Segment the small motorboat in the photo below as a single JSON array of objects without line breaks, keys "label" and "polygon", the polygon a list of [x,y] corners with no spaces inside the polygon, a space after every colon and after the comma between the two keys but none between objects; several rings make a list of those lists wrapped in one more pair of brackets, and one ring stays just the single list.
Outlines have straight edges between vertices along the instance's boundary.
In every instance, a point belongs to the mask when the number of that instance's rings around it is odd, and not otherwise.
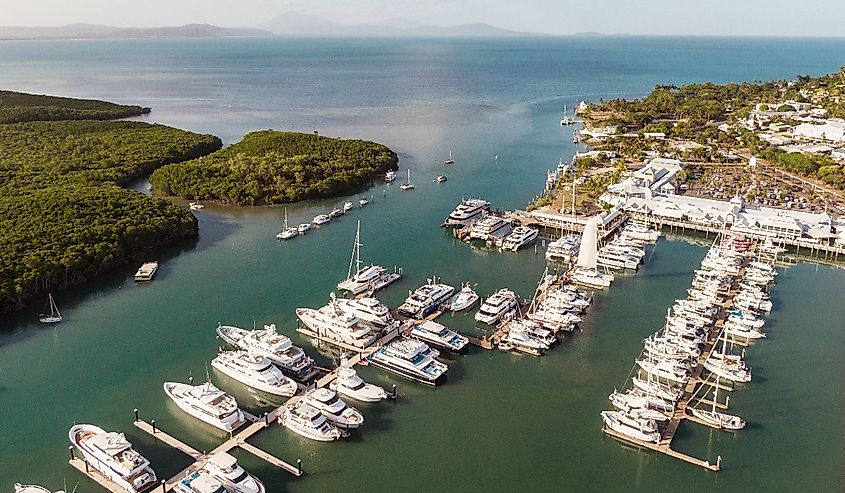
[{"label": "small motorboat", "polygon": [[309,230],[311,228],[311,224],[309,223],[302,223],[298,225],[297,229],[300,234],[302,234]]},{"label": "small motorboat", "polygon": [[369,203],[369,199],[365,198],[367,197],[362,197],[359,201],[359,207],[363,207],[367,205]]},{"label": "small motorboat", "polygon": [[330,217],[335,218],[339,217],[345,214],[345,210],[338,208],[334,208],[330,213]]},{"label": "small motorboat", "polygon": [[314,225],[322,225],[327,223],[331,221],[331,216],[330,216],[326,214],[322,214],[315,216],[312,221]]},{"label": "small motorboat", "polygon": [[345,201],[343,207],[343,211],[346,212],[350,211],[353,207],[353,203],[350,201]]},{"label": "small motorboat", "polygon": [[192,210],[200,210],[204,208],[204,205],[201,204],[196,202],[189,202],[189,209]]},{"label": "small motorboat", "polygon": [[447,176],[445,175],[438,175],[435,179],[434,181],[438,183],[442,183],[447,181]]},{"label": "small motorboat", "polygon": [[463,284],[462,288],[454,298],[450,301],[450,310],[456,312],[465,310],[471,308],[479,300],[479,296],[468,282]]}]

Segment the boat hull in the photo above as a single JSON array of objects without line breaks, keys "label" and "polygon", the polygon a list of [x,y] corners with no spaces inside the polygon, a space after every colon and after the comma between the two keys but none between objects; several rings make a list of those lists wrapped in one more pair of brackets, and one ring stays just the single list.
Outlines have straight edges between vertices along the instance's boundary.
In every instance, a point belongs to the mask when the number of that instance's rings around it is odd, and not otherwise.
[{"label": "boat hull", "polygon": [[441,385],[447,381],[447,373],[445,372],[434,379],[419,374],[411,371],[403,367],[386,362],[379,359],[374,359],[370,357],[367,359],[370,364],[407,379],[431,386]]}]

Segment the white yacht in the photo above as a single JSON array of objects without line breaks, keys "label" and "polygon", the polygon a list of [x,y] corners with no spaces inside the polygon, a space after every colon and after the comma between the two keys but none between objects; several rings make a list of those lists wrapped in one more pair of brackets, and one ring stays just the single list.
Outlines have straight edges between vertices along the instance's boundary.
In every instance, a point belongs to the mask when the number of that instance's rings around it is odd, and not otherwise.
[{"label": "white yacht", "polygon": [[634,387],[656,397],[673,402],[679,400],[684,390],[665,384],[659,383],[650,379],[643,380],[635,375],[632,379],[632,383]]},{"label": "white yacht", "polygon": [[211,362],[212,367],[232,378],[252,388],[275,395],[290,397],[296,393],[297,389],[296,383],[284,375],[281,370],[277,367],[265,356],[241,350],[220,352]]},{"label": "white yacht", "polygon": [[461,290],[451,299],[449,309],[455,312],[462,311],[471,308],[479,300],[479,296],[472,287],[469,282],[463,283],[463,285]]},{"label": "white yacht", "polygon": [[313,218],[312,223],[315,225],[323,225],[330,222],[331,220],[331,216],[327,214],[319,214]]},{"label": "white yacht", "polygon": [[157,485],[157,478],[150,465],[149,461],[132,448],[131,444],[122,433],[107,432],[97,426],[88,424],[79,424],[69,429],[69,441],[80,451],[87,463],[123,489],[131,493],[139,493],[148,490]]},{"label": "white yacht", "polygon": [[547,244],[546,256],[547,260],[554,260],[571,261],[573,257],[577,256],[580,244],[580,237],[573,235],[566,235]]},{"label": "white yacht", "polygon": [[626,269],[637,270],[640,262],[638,258],[623,252],[618,249],[610,247],[604,247],[598,251],[596,260],[598,265],[614,269]]},{"label": "white yacht", "polygon": [[344,212],[348,212],[352,210],[354,206],[353,202],[349,201],[345,201],[343,205],[343,210]]},{"label": "white yacht", "polygon": [[357,295],[366,291],[377,291],[399,280],[402,276],[400,272],[390,272],[380,265],[370,265],[364,266],[360,258],[360,248],[362,245],[360,241],[360,221],[358,221],[356,229],[356,234],[353,245],[353,251],[351,256],[347,275],[346,279],[337,284],[337,288],[351,293]]},{"label": "white yacht", "polygon": [[356,409],[347,405],[338,395],[336,391],[324,387],[310,390],[303,396],[302,400],[317,409],[333,424],[337,427],[343,429],[355,429],[361,426],[364,421],[363,415]]},{"label": "white yacht", "polygon": [[396,176],[396,171],[392,170],[388,170],[385,174],[385,181],[388,183],[395,181],[397,174]]},{"label": "white yacht", "polygon": [[518,300],[516,295],[513,291],[503,288],[484,300],[479,310],[474,317],[476,321],[488,324],[493,325],[514,315],[518,306]]},{"label": "white yacht", "polygon": [[502,337],[501,342],[504,342],[507,349],[515,349],[521,352],[537,356],[542,355],[543,351],[549,347],[547,343],[532,335],[527,325],[522,322],[512,323],[506,334]]},{"label": "white yacht", "polygon": [[652,420],[645,420],[634,417],[624,411],[602,411],[601,415],[605,425],[612,430],[638,440],[655,443],[659,442],[660,436],[656,423]]},{"label": "white yacht", "polygon": [[337,372],[336,379],[331,382],[329,387],[339,393],[356,400],[363,402],[378,402],[387,397],[387,392],[381,387],[364,382],[357,374],[354,368],[346,367],[338,367]]},{"label": "white yacht", "polygon": [[411,190],[415,188],[415,184],[411,182],[411,172],[409,168],[407,171],[407,182],[401,184],[400,187],[401,190]]},{"label": "white yacht", "polygon": [[234,489],[224,486],[220,481],[216,479],[208,472],[202,470],[188,473],[186,477],[175,484],[172,491],[179,493],[235,493]]},{"label": "white yacht", "polygon": [[437,283],[437,278],[429,279],[428,284],[422,286],[409,295],[403,304],[398,307],[399,314],[410,318],[424,318],[428,315],[436,311],[445,303],[450,299],[454,292],[454,288],[448,284]]},{"label": "white yacht", "polygon": [[[24,485],[20,483],[15,483],[13,493],[52,493],[51,491],[45,488],[38,485]],[[59,491],[55,493],[66,493],[63,491]]]},{"label": "white yacht", "polygon": [[470,198],[472,199],[462,200],[460,204],[451,212],[444,222],[442,226],[463,226],[468,225],[481,218],[484,214],[490,210],[490,202],[480,199]]},{"label": "white yacht", "polygon": [[311,223],[302,223],[297,226],[297,229],[300,234],[304,234],[306,232],[311,229]]},{"label": "white yacht", "polygon": [[539,234],[539,230],[523,226],[518,226],[504,239],[502,248],[506,250],[516,251],[522,247],[528,245],[536,239]]},{"label": "white yacht", "polygon": [[189,209],[192,210],[199,210],[204,209],[205,206],[203,204],[196,202],[189,202]]},{"label": "white yacht", "polygon": [[496,238],[502,238],[511,232],[511,223],[497,216],[489,215],[474,223],[469,238],[474,239],[487,241]]},{"label": "white yacht", "polygon": [[423,342],[411,339],[401,339],[392,341],[379,349],[368,357],[368,361],[374,365],[409,379],[430,385],[437,385],[446,381],[448,366],[434,359],[440,354],[436,351],[430,348]]},{"label": "white yacht", "polygon": [[61,322],[63,318],[56,303],[52,296],[52,294],[48,294],[48,302],[50,310],[50,314],[39,314],[39,322],[47,324],[52,324]]},{"label": "white yacht", "polygon": [[390,312],[388,307],[374,297],[364,297],[362,298],[352,299],[338,298],[336,301],[338,308],[346,313],[353,315],[364,321],[383,327],[389,325],[395,321]]},{"label": "white yacht", "polygon": [[202,469],[224,485],[230,488],[236,493],[265,493],[265,488],[261,481],[243,469],[237,462],[236,458],[225,452],[219,452],[210,456],[206,464]]},{"label": "white yacht", "polygon": [[287,375],[297,381],[302,382],[307,382],[316,376],[318,372],[314,365],[314,360],[305,354],[304,350],[294,345],[290,338],[277,332],[275,324],[264,325],[263,329],[250,331],[233,326],[223,325],[218,325],[217,332],[220,338],[232,346],[267,358]]},{"label": "white yacht", "polygon": [[647,242],[656,242],[660,236],[660,232],[638,224],[627,224],[623,230],[625,234],[631,238]]},{"label": "white yacht", "polygon": [[731,430],[739,430],[745,427],[746,423],[741,417],[720,412],[713,410],[706,410],[693,407],[689,409],[693,415],[720,428]]},{"label": "white yacht", "polygon": [[341,432],[327,420],[325,416],[317,409],[301,400],[294,403],[289,403],[285,406],[285,410],[278,418],[279,423],[287,428],[303,437],[318,441],[333,441],[342,437]]},{"label": "white yacht", "polygon": [[332,218],[337,218],[344,215],[345,214],[345,210],[344,209],[335,207],[335,208],[330,211],[329,216]]},{"label": "white yacht", "polygon": [[420,323],[415,323],[411,326],[410,337],[420,340],[432,347],[454,353],[465,354],[468,348],[468,338],[436,322],[427,320]]},{"label": "white yacht", "polygon": [[[344,312],[337,306],[336,299],[333,292],[329,303],[318,310],[307,308],[296,308],[296,315],[302,323],[319,337],[363,349],[371,345],[378,338],[378,333],[368,326],[355,316]],[[298,325],[297,330],[302,332],[302,327]]]},{"label": "white yacht", "polygon": [[362,208],[369,204],[369,200],[366,196],[362,196],[359,200],[359,207]]},{"label": "white yacht", "polygon": [[133,279],[137,282],[147,281],[151,281],[155,275],[159,267],[159,263],[156,261],[144,263],[136,272]]},{"label": "white yacht", "polygon": [[194,386],[176,382],[165,382],[163,386],[165,393],[185,412],[211,425],[228,432],[235,430],[245,423],[245,418],[234,398],[219,389],[209,382]]}]

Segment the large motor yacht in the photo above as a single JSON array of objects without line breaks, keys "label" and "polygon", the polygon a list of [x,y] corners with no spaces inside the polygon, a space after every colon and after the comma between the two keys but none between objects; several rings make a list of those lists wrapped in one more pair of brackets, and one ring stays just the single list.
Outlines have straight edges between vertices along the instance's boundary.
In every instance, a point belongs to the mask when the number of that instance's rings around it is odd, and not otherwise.
[{"label": "large motor yacht", "polygon": [[602,411],[601,415],[605,425],[612,430],[630,437],[647,442],[657,443],[660,439],[660,434],[656,424],[653,420],[641,419],[633,416],[625,411]]},{"label": "large motor yacht", "polygon": [[463,201],[451,212],[444,222],[442,226],[463,226],[471,224],[479,218],[490,209],[490,202],[480,199],[471,198]]},{"label": "large motor yacht", "polygon": [[465,354],[468,347],[468,338],[436,322],[427,320],[420,323],[415,323],[412,325],[409,333],[410,337],[420,340],[432,347],[454,353]]},{"label": "large motor yacht", "polygon": [[194,386],[176,382],[165,382],[163,386],[165,393],[185,412],[211,425],[228,432],[235,430],[245,423],[245,419],[243,413],[238,407],[236,400],[231,396],[222,391],[209,382]]},{"label": "large motor yacht", "polygon": [[131,444],[122,433],[108,432],[94,425],[86,424],[80,424],[72,427],[69,431],[70,442],[80,451],[87,463],[123,489],[131,493],[138,493],[146,491],[156,486],[157,482],[156,476],[150,465],[149,461],[132,448]]},{"label": "large motor yacht", "polygon": [[428,284],[422,286],[413,292],[398,309],[399,314],[411,318],[423,318],[439,309],[444,303],[448,301],[454,292],[454,288],[450,285],[439,283],[435,280],[429,280]]},{"label": "large motor yacht", "polygon": [[514,292],[507,289],[500,289],[484,301],[475,316],[476,321],[492,325],[513,316],[518,306],[518,299]]},{"label": "large motor yacht", "polygon": [[362,402],[378,402],[387,397],[387,393],[383,388],[363,381],[357,374],[354,368],[346,367],[339,367],[337,371],[336,379],[331,382],[329,387],[340,394]]},{"label": "large motor yacht", "polygon": [[598,251],[596,261],[598,265],[614,269],[627,269],[636,270],[639,266],[639,259],[616,248],[606,246]]},{"label": "large motor yacht", "polygon": [[275,324],[264,325],[263,329],[250,331],[233,326],[218,325],[217,332],[221,339],[234,347],[267,357],[272,363],[276,365],[289,377],[300,382],[307,382],[316,376],[318,372],[314,365],[314,360],[305,354],[302,348],[294,345],[289,337],[278,333]]},{"label": "large motor yacht", "polygon": [[220,352],[211,362],[212,367],[232,378],[252,388],[275,395],[290,397],[296,393],[297,389],[296,383],[284,375],[282,371],[277,367],[265,356],[241,350]]},{"label": "large motor yacht", "polygon": [[265,493],[265,488],[261,481],[243,469],[237,462],[236,458],[225,452],[219,452],[210,456],[206,464],[202,469],[225,486],[230,488],[236,493]]},{"label": "large motor yacht", "polygon": [[481,219],[474,224],[470,233],[470,240],[475,239],[487,241],[497,238],[503,238],[511,232],[511,223],[497,216],[490,215]]},{"label": "large motor yacht", "polygon": [[547,260],[556,260],[570,262],[578,253],[580,242],[580,236],[574,235],[566,235],[547,244],[546,256]]},{"label": "large motor yacht", "polygon": [[387,326],[394,322],[394,320],[387,306],[374,297],[362,297],[364,298],[350,299],[340,298],[336,300],[337,305],[340,310],[357,317],[362,320],[380,326]]},{"label": "large motor yacht", "polygon": [[[369,346],[377,339],[378,335],[373,329],[362,323],[360,319],[341,310],[336,303],[336,299],[332,292],[330,303],[318,310],[307,308],[296,308],[296,315],[305,326],[322,338],[363,349]],[[301,326],[296,329],[302,333]]]},{"label": "large motor yacht", "polygon": [[333,441],[342,437],[340,430],[330,423],[321,411],[301,400],[296,402],[287,404],[284,411],[278,418],[279,423],[287,428],[303,437],[318,441]]},{"label": "large motor yacht", "polygon": [[322,412],[325,417],[336,426],[343,429],[354,429],[359,427],[363,424],[364,418],[362,414],[356,409],[347,405],[338,395],[336,391],[324,387],[310,390],[303,396],[302,400]]},{"label": "large motor yacht", "polygon": [[368,359],[372,364],[409,379],[430,385],[436,385],[445,382],[447,374],[448,366],[434,359],[440,353],[430,348],[423,342],[411,339],[393,340],[369,356]]},{"label": "large motor yacht", "polygon": [[517,226],[504,240],[502,246],[503,249],[508,250],[515,251],[524,246],[531,244],[539,235],[539,230],[523,226]]}]

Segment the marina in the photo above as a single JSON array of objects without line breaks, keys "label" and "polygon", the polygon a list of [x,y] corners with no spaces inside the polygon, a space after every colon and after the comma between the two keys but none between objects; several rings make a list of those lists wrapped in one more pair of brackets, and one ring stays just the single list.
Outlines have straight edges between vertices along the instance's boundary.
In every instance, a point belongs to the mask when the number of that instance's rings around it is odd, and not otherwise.
[{"label": "marina", "polygon": [[[840,404],[839,384],[824,376],[839,369],[837,318],[842,315],[833,295],[841,285],[840,270],[800,263],[783,270],[767,329],[771,341],[754,345],[747,359],[761,381],[742,386],[743,399],[731,399],[730,407],[756,425],[741,432],[744,440],[726,440],[723,432],[693,423],[698,417],[680,417],[669,449],[720,468],[719,474],[706,474],[644,444],[640,453],[601,436],[598,411],[608,405],[606,395],[626,375],[644,337],[661,324],[665,309],[684,293],[704,252],[694,235],[673,235],[645,248],[646,258],[637,271],[618,274],[610,290],[589,290],[593,303],[572,333],[561,331],[564,339],[539,359],[517,353],[471,348],[465,357],[449,358],[449,381],[435,388],[405,382],[380,369],[354,364],[361,377],[388,390],[397,382],[402,390],[399,404],[374,409],[362,406],[364,439],[315,445],[271,423],[264,431],[263,414],[276,418],[280,403],[214,374],[212,380],[258,420],[238,430],[258,429],[240,445],[244,467],[268,485],[268,491],[334,490],[343,487],[387,491],[395,487],[395,461],[412,461],[420,466],[406,475],[408,489],[424,488],[450,474],[487,489],[546,489],[556,486],[549,479],[564,475],[573,482],[611,491],[623,479],[633,491],[671,490],[681,484],[696,492],[718,485],[731,492],[752,481],[766,490],[798,485],[785,473],[806,478],[810,490],[823,491],[841,462],[841,452],[828,436],[841,437]],[[0,476],[29,483],[19,472],[33,469],[32,480],[59,490],[57,475],[82,482],[79,491],[98,491],[99,485],[67,465],[67,453],[56,450],[72,421],[83,420],[126,431],[164,479],[177,477],[193,457],[175,458],[159,429],[156,436],[128,423],[131,406],[141,406],[147,421],[154,416],[167,433],[197,451],[213,450],[229,439],[177,410],[162,394],[161,382],[201,375],[221,344],[210,332],[220,321],[242,327],[272,322],[322,368],[335,367],[334,357],[323,354],[329,343],[309,344],[318,332],[295,332],[297,306],[322,307],[349,264],[349,240],[355,236],[355,222],[343,217],[280,246],[274,237],[281,223],[283,208],[231,210],[209,203],[199,216],[202,233],[195,247],[163,252],[158,258],[166,268],[150,285],[128,290],[136,264],[80,294],[62,293],[58,298],[65,320],[57,327],[16,332],[2,340],[4,392],[11,398],[33,403],[27,417],[17,409],[4,410],[4,426],[27,431],[32,445],[32,459],[14,452],[1,457]],[[560,228],[538,224],[542,234],[533,247],[502,253],[483,248],[455,246],[451,234],[436,228],[464,195],[492,201],[497,206],[517,211],[536,193],[545,163],[559,159],[560,100],[494,121],[500,129],[478,125],[454,131],[454,140],[474,145],[400,143],[418,161],[442,167],[445,151],[452,145],[461,161],[448,171],[449,181],[441,186],[431,183],[439,168],[415,168],[416,192],[398,192],[404,169],[383,201],[380,183],[364,224],[366,260],[404,267],[403,280],[377,295],[388,307],[398,307],[409,291],[424,284],[434,270],[457,290],[469,279],[483,298],[506,286],[522,297],[532,292],[545,265],[543,241],[556,237]],[[467,337],[473,345],[493,349],[507,332],[506,327],[475,328],[476,305],[463,313],[434,311],[435,321]],[[301,223],[342,203],[334,200],[288,206],[292,223]],[[476,457],[475,449],[497,450],[503,438],[524,467],[515,475],[512,461]],[[816,445],[802,457],[769,440],[776,432],[789,444],[810,436]],[[523,420],[528,415],[567,423],[541,431]],[[17,369],[40,357],[53,362],[36,376]],[[512,142],[503,137],[505,127],[524,128],[531,138]],[[812,341],[786,329],[814,319]],[[383,339],[364,350],[347,344],[346,353],[355,364]],[[504,399],[520,404],[519,416],[511,416],[495,406]],[[614,464],[614,479],[603,477],[597,464]],[[810,416],[823,409],[818,421],[793,423],[794,416]],[[230,141],[242,134],[240,127],[220,132]],[[307,475],[296,476],[298,456],[305,460]],[[561,265],[555,286],[564,286],[565,268]],[[709,410],[710,399],[693,399],[698,406]],[[806,358],[799,373],[793,363],[796,356]],[[720,390],[717,408],[722,409],[727,390]],[[329,385],[334,377],[327,373],[317,385]],[[85,354],[91,365],[79,365],[79,354]],[[271,461],[270,456],[282,459],[289,469]],[[28,326],[13,319],[3,325]],[[720,389],[734,388],[722,379]],[[393,460],[382,461],[386,449]],[[362,192],[347,197],[354,203]]]}]

